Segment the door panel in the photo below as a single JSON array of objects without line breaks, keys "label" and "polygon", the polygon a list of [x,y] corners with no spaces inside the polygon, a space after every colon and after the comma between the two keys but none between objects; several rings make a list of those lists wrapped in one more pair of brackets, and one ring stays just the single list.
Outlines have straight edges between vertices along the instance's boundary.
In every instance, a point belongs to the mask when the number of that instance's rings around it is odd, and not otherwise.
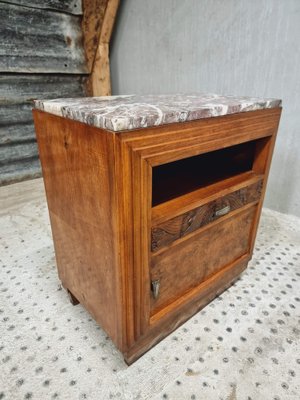
[{"label": "door panel", "polygon": [[232,216],[212,225],[208,225],[203,229],[201,229],[180,242],[175,243],[164,251],[151,257],[151,271],[150,273],[152,282],[159,281],[159,292],[156,300],[152,294],[151,307],[151,315],[204,281],[224,267],[233,262],[240,257],[248,252],[251,229],[257,206],[252,206],[232,215]]}]

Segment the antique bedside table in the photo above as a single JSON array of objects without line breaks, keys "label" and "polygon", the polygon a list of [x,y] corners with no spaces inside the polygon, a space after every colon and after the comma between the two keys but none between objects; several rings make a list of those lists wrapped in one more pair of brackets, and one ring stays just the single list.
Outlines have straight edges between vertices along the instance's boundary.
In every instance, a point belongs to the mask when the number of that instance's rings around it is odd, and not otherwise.
[{"label": "antique bedside table", "polygon": [[232,284],[246,266],[251,257],[263,200],[281,109],[281,100],[211,95],[166,95],[162,96],[123,96],[35,101],[34,117],[55,248],[59,277],[74,303],[79,302],[90,312],[124,355],[125,361],[130,364]]}]

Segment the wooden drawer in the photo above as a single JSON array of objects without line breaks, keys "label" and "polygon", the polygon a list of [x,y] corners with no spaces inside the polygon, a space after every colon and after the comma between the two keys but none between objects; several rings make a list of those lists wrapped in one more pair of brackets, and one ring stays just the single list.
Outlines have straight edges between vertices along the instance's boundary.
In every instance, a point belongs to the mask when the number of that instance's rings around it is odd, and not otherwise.
[{"label": "wooden drawer", "polygon": [[260,180],[250,185],[223,196],[213,201],[207,203],[200,207],[194,209],[162,223],[152,227],[151,232],[151,251],[156,252],[164,247],[169,245],[178,239],[185,236],[190,233],[195,231],[201,227],[208,224],[230,212],[246,205],[247,204],[258,201],[261,195],[263,183],[263,179]]},{"label": "wooden drawer", "polygon": [[188,237],[173,245],[156,255],[152,255],[151,260],[151,281],[159,281],[159,293],[156,299],[152,298],[151,303],[152,314],[198,285],[223,268],[249,252],[249,246],[252,226],[257,207],[258,206],[254,205],[239,211],[230,216],[225,217],[223,221],[216,222],[201,229]]}]

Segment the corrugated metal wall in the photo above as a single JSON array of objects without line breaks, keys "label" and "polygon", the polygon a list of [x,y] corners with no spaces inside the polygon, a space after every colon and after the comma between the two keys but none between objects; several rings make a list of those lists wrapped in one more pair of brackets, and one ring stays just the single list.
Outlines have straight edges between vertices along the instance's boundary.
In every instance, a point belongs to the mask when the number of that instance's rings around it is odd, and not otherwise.
[{"label": "corrugated metal wall", "polygon": [[75,97],[85,96],[84,88],[87,70],[83,47],[81,26],[82,14],[81,0],[20,0],[0,1],[0,185],[40,176],[40,168],[31,111],[32,107],[32,100],[38,98]]}]

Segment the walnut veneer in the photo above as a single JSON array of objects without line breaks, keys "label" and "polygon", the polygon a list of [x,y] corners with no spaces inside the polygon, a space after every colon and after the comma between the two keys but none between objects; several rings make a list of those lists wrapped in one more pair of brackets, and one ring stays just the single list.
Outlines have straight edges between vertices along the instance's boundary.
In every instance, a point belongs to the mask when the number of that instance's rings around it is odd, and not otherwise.
[{"label": "walnut veneer", "polygon": [[94,317],[124,355],[129,365],[234,282],[247,265],[251,257],[266,186],[281,108],[274,108],[128,131],[114,132],[35,110],[34,117],[53,234],[59,277],[70,294],[73,303],[80,302]]}]

